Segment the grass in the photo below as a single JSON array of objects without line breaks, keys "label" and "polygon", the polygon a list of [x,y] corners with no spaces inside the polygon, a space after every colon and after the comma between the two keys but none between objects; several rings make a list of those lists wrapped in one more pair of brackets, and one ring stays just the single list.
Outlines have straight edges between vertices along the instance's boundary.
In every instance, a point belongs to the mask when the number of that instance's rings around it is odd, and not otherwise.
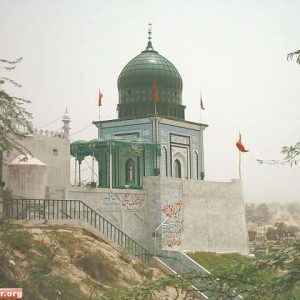
[{"label": "grass", "polygon": [[21,251],[22,253],[26,253],[28,250],[32,248],[33,244],[33,238],[32,234],[27,231],[20,231],[12,229],[5,231],[2,237],[1,238],[3,242],[7,244],[14,249],[17,250]]},{"label": "grass", "polygon": [[230,267],[232,265],[237,263],[246,264],[246,265],[252,263],[253,259],[236,253],[226,254],[218,254],[207,252],[194,252],[196,253],[192,253],[188,254],[190,257],[202,266],[208,270],[212,270],[217,269]]},{"label": "grass", "polygon": [[50,235],[52,239],[52,244],[51,248],[53,248],[52,251],[55,251],[54,248],[58,248],[54,244],[58,243],[60,247],[65,249],[67,251],[71,258],[75,258],[75,252],[78,250],[82,250],[80,246],[80,240],[74,236],[75,235],[71,232],[52,231],[51,233],[50,231]]},{"label": "grass", "polygon": [[138,261],[140,262],[135,263],[132,265],[135,270],[142,276],[146,277],[149,280],[151,280],[153,276],[153,269],[149,268],[145,263]]},{"label": "grass", "polygon": [[98,251],[94,252],[90,252],[83,256],[77,259],[76,264],[80,268],[94,279],[106,283],[115,281],[118,277],[119,271],[115,266],[113,262],[114,261],[109,260],[102,252]]},{"label": "grass", "polygon": [[[239,265],[237,264],[246,265],[250,265],[255,259],[248,257],[236,253],[228,254],[218,254],[206,252],[196,252],[188,254],[189,256],[205,268],[210,271],[226,269],[234,265]],[[273,270],[266,270],[259,274],[258,274],[256,279],[259,283],[259,281],[268,282],[276,280],[276,275]],[[300,299],[300,291],[297,286],[293,291],[290,299]],[[276,299],[281,300],[286,300],[288,296],[284,293],[280,293]],[[263,296],[256,300],[266,300],[271,299],[268,297],[266,298]]]},{"label": "grass", "polygon": [[34,240],[33,243],[33,249],[37,251],[42,255],[43,255],[50,259],[51,258],[53,258],[53,254],[49,246],[48,246],[44,243],[43,242],[38,240]]},{"label": "grass", "polygon": [[51,272],[53,264],[53,260],[50,259],[46,257],[39,257],[35,260],[35,263],[34,267],[32,271],[32,274],[39,274],[40,276],[48,274]]},{"label": "grass", "polygon": [[[24,299],[37,299],[35,300],[43,299],[64,300],[68,299],[77,300],[87,299],[87,295],[83,294],[78,285],[71,282],[65,278],[60,276],[54,276],[50,274],[44,275],[38,273],[34,273],[30,275],[30,276],[28,281],[24,288]],[[31,295],[34,295],[34,298],[30,298]]]}]

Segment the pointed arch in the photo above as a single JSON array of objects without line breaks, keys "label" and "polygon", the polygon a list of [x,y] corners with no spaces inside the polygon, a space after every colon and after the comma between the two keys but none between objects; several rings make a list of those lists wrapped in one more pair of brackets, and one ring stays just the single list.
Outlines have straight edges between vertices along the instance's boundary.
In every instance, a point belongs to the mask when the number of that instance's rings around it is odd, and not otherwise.
[{"label": "pointed arch", "polygon": [[167,148],[164,146],[162,146],[161,151],[161,175],[164,176],[168,176],[168,170],[167,165],[168,161]]},{"label": "pointed arch", "polygon": [[174,169],[174,177],[178,178],[182,178],[182,167],[180,162],[177,158],[174,162],[173,171]]},{"label": "pointed arch", "polygon": [[128,158],[126,161],[125,166],[125,180],[126,184],[130,183],[134,183],[135,181],[135,164],[132,158]]},{"label": "pointed arch", "polygon": [[193,154],[193,169],[194,171],[193,170],[194,179],[199,179],[199,156],[197,151],[194,151]]}]

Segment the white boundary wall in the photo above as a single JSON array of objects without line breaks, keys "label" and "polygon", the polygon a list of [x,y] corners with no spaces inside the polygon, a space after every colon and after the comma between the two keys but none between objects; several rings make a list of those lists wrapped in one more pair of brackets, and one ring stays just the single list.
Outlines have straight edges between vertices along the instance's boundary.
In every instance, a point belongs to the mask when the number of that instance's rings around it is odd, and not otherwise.
[{"label": "white boundary wall", "polygon": [[[160,248],[162,243],[165,249],[169,250],[184,251],[225,252],[238,252],[242,254],[248,254],[248,242],[242,188],[242,184],[238,179],[230,182],[216,182],[180,179],[165,177],[144,177],[144,190],[104,189],[89,189],[78,187],[62,188],[48,187],[47,198],[52,199],[79,199],[98,212],[131,237],[141,243],[152,252],[154,248],[155,239],[154,232],[166,218],[166,207],[174,205],[175,209],[180,209],[180,214],[174,213],[172,218],[168,219],[165,226],[160,226],[165,229],[162,237],[161,231],[157,231],[157,243]],[[181,227],[180,230],[176,230],[178,223]],[[168,211],[174,212],[172,208]],[[174,245],[173,241],[177,241]]]},{"label": "white boundary wall", "polygon": [[[196,180],[191,180],[162,177],[149,177],[144,179],[144,187],[146,191],[147,199],[147,221],[149,225],[149,234],[155,230],[165,218],[165,211],[161,210],[168,204],[182,200],[183,228],[181,235],[181,239],[182,243],[174,245],[174,250],[214,252],[238,252],[244,254],[248,254],[248,238],[246,226],[244,202],[243,201],[242,183],[238,180],[233,180],[230,182],[215,182]],[[174,226],[170,226],[171,236],[174,232]],[[166,241],[162,240],[162,245],[169,245]],[[164,231],[168,231],[168,226],[165,226]],[[168,250],[173,250],[171,246]]]},{"label": "white boundary wall", "polygon": [[[20,142],[30,151],[32,156],[43,162],[47,167],[47,181],[46,186],[69,186],[70,182],[70,141],[68,136],[64,136],[53,131],[34,130],[33,135],[29,135]],[[7,186],[10,186],[9,180],[15,180],[12,178],[8,178],[8,164],[14,160],[20,153],[13,151],[10,153],[5,153],[3,158],[4,158],[6,165],[3,165],[3,181],[5,181]],[[34,195],[30,196],[37,199],[40,195]]]}]

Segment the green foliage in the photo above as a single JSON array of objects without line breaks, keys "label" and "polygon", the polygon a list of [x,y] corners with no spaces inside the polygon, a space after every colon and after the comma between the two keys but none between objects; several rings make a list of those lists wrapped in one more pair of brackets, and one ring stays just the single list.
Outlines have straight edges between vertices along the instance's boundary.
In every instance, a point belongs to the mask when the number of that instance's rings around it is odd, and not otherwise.
[{"label": "green foliage", "polygon": [[295,226],[288,226],[282,222],[276,222],[274,228],[268,228],[268,230],[266,234],[267,239],[270,240],[281,241],[286,237],[294,237],[296,232],[300,231],[299,230],[299,228]]},{"label": "green foliage", "polygon": [[35,261],[35,265],[33,270],[32,273],[40,276],[48,274],[51,270],[53,265],[53,260],[50,259],[46,257],[38,257]]},{"label": "green foliage", "polygon": [[265,203],[262,203],[257,205],[253,204],[250,204],[246,205],[246,217],[247,221],[264,223],[268,222],[270,215],[268,207]]},{"label": "green foliage", "polygon": [[139,261],[135,263],[134,262],[133,267],[140,275],[145,277],[149,280],[151,280],[153,276],[153,269],[149,268],[150,267],[141,261]]},{"label": "green foliage", "polygon": [[[26,149],[22,146],[20,142],[27,134],[32,132],[32,129],[28,120],[31,118],[31,114],[28,112],[24,106],[26,104],[30,102],[19,97],[11,96],[5,89],[7,84],[10,84],[16,87],[22,87],[13,80],[5,76],[0,76],[0,144],[0,151],[10,151],[15,149],[23,153]],[[7,72],[14,70],[16,66],[23,58],[19,58],[18,60],[12,61],[0,59],[0,68],[5,70]]]},{"label": "green foliage", "polygon": [[25,253],[32,247],[33,243],[33,239],[32,234],[26,231],[11,230],[7,230],[3,235],[1,238],[3,242],[4,242],[11,246],[13,249],[18,250],[24,253]]},{"label": "green foliage", "polygon": [[[12,191],[10,189],[6,188],[0,188],[0,198],[6,199],[10,199],[12,196]],[[1,164],[1,160],[0,162]]]},{"label": "green foliage", "polygon": [[131,263],[132,259],[132,258],[126,250],[122,249],[119,254],[119,256],[123,261],[127,263]]},{"label": "green foliage", "polygon": [[98,280],[102,282],[112,282],[117,279],[119,272],[119,270],[115,267],[114,263],[107,258],[102,252],[98,251],[94,252],[90,252],[83,256],[78,258],[76,261],[76,265],[78,266],[84,271],[92,277],[93,279]]},{"label": "green foliage", "polygon": [[286,146],[282,147],[282,151],[281,152],[284,156],[286,162],[290,163],[291,167],[293,165],[297,165],[297,161],[299,160],[295,159],[299,156],[300,152],[300,142],[298,142],[294,145],[290,146]]},{"label": "green foliage", "polygon": [[195,253],[192,257],[210,269],[211,273],[199,272],[192,271],[179,276],[175,275],[152,281],[148,283],[135,286],[125,291],[120,291],[118,296],[114,298],[109,298],[111,293],[116,296],[116,290],[110,290],[101,299],[154,299],[158,292],[164,290],[168,287],[173,287],[177,293],[174,299],[177,299],[178,293],[185,293],[185,297],[192,296],[192,292],[191,285],[195,286],[200,291],[207,294],[213,295],[213,299],[232,299],[240,295],[245,299],[258,300],[277,300],[300,299],[300,241],[287,244],[283,248],[268,255],[260,259],[249,259],[236,254],[232,255],[217,255],[201,253]]},{"label": "green foliage", "polygon": [[256,160],[258,163],[263,164],[279,165],[283,165],[290,164],[290,166],[296,165],[298,164],[298,160],[297,157],[299,156],[300,152],[300,142],[298,142],[293,145],[289,146],[283,146],[281,150],[281,154],[283,155],[283,160],[270,160],[266,161],[259,159]]},{"label": "green foliage", "polygon": [[252,263],[253,259],[245,256],[243,256],[237,253],[225,254],[218,254],[207,252],[196,252],[188,254],[190,257],[201,265],[208,270],[213,270],[217,268],[227,268],[236,263],[238,263],[247,265]]},{"label": "green foliage", "polygon": [[[56,276],[49,274],[43,275],[38,273],[34,273],[30,275],[30,276],[24,288],[24,295],[25,295],[24,299],[46,299],[67,300],[65,299],[79,300],[86,299],[86,295],[83,294],[77,284],[72,283],[65,278],[60,276]],[[29,298],[27,293],[27,289],[35,297],[33,298]]]},{"label": "green foliage", "polygon": [[293,52],[292,52],[287,55],[287,60],[292,60],[295,56],[296,60],[296,61],[299,65],[300,63],[300,50],[298,50]]},{"label": "green foliage", "polygon": [[50,259],[53,258],[53,252],[51,248],[41,241],[35,240],[33,242],[33,249],[37,251],[42,255]]},{"label": "green foliage", "polygon": [[[195,291],[191,289],[190,283],[193,278],[187,278],[195,273],[189,273],[182,277],[172,275],[151,281],[147,283],[134,286],[126,289],[124,288],[113,288],[107,291],[100,299],[103,300],[127,300],[132,299],[139,300],[162,299],[158,293],[164,291],[168,288],[172,288],[174,293],[174,300],[178,298],[181,293],[185,297],[184,299],[199,299],[199,295],[195,295]],[[192,296],[192,297],[187,298],[188,295]],[[198,296],[195,298],[192,295]],[[167,299],[172,299],[168,297]]]},{"label": "green foliage", "polygon": [[50,247],[54,257],[56,252],[58,251],[59,246],[63,248],[67,251],[71,258],[74,258],[76,255],[76,250],[80,250],[80,241],[75,237],[73,233],[53,230],[50,234],[50,235],[52,239],[52,243]]}]

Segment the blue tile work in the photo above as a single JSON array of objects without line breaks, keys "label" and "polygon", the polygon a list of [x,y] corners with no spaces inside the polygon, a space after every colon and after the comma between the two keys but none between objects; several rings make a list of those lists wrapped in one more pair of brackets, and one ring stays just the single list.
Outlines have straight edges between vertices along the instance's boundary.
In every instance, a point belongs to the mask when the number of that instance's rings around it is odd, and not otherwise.
[{"label": "blue tile work", "polygon": [[[161,166],[162,176],[167,167],[167,176],[171,176],[171,163],[170,159],[171,153],[171,145],[170,134],[188,137],[190,142],[189,151],[189,161],[190,165],[189,176],[194,179],[199,179],[203,176],[204,172],[203,136],[203,132],[197,129],[185,128],[190,127],[187,123],[181,122],[183,127],[160,123],[159,126],[159,136],[158,140],[162,147],[166,147],[167,162],[162,166],[162,161]],[[126,135],[130,137],[137,137],[148,141],[153,142],[153,125],[151,120],[147,118],[142,119],[128,120],[114,120],[110,122],[101,123],[100,139],[109,139],[115,136],[119,136]],[[161,160],[165,159],[164,158],[162,153]]]},{"label": "blue tile work", "polygon": [[152,140],[152,124],[150,120],[148,119],[141,119],[139,120],[135,120],[134,119],[135,123],[128,121],[119,121],[108,123],[110,124],[106,123],[102,128],[101,126],[100,137],[102,139],[109,139],[115,136],[122,136],[123,134],[130,135],[128,134],[137,135],[139,139],[144,139],[151,142]]},{"label": "blue tile work", "polygon": [[[197,179],[201,179],[201,172],[205,173],[204,172],[203,155],[203,133],[198,130],[176,126],[163,124],[160,124],[159,129],[160,134],[159,139],[161,145],[167,148],[168,157],[167,158],[167,171],[169,177],[170,175],[171,166],[170,157],[170,134],[179,135],[189,137],[190,141],[190,149],[189,153],[190,157],[191,167],[190,173],[192,178]],[[195,160],[195,150],[198,156],[198,171],[197,168],[197,164]],[[184,127],[184,122],[183,125]]]}]

